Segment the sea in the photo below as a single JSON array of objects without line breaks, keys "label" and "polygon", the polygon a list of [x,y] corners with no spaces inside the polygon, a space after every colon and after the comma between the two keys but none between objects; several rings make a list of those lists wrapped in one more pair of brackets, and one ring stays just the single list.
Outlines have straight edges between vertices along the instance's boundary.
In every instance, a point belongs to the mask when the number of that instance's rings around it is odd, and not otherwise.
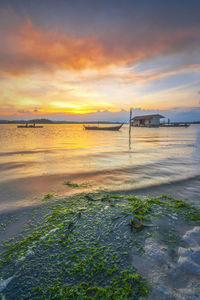
[{"label": "sea", "polygon": [[64,180],[82,185],[91,190],[107,190],[111,191],[122,190],[134,190],[179,181],[195,178],[200,175],[200,125],[192,125],[187,128],[138,128],[132,127],[131,136],[129,136],[129,126],[125,125],[118,131],[88,131],[84,129],[82,124],[46,124],[41,128],[17,128],[17,124],[1,124],[0,129],[0,201],[2,205],[11,201],[13,206],[15,201],[20,205],[20,197],[25,199],[29,203],[28,198],[50,191],[57,193],[62,190],[70,193],[73,188],[63,187]]}]

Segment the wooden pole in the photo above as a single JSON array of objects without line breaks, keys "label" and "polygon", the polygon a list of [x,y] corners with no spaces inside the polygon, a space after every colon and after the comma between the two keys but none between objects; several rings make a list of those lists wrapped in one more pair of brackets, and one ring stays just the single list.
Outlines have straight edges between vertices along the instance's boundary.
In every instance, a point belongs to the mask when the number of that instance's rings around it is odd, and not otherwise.
[{"label": "wooden pole", "polygon": [[129,136],[131,132],[131,126],[132,112],[132,108],[130,108],[130,113],[129,126]]},{"label": "wooden pole", "polygon": [[131,150],[131,126],[132,128],[131,124],[132,114],[132,110],[130,107],[130,113],[129,126],[129,150]]}]

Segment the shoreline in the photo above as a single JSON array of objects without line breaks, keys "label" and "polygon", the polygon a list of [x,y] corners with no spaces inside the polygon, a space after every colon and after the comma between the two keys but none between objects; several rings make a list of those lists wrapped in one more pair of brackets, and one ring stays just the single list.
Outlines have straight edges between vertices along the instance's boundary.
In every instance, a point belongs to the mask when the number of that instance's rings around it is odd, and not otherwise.
[{"label": "shoreline", "polygon": [[[152,185],[142,187],[118,189],[102,189],[95,184],[99,179],[102,183],[104,179],[101,174],[94,178],[94,172],[84,175],[86,174],[77,174],[71,175],[67,174],[45,175],[35,177],[21,178],[0,183],[0,207],[1,205],[0,215],[7,213],[11,213],[19,209],[31,207],[36,207],[42,203],[41,201],[44,195],[48,193],[52,194],[55,200],[64,197],[69,197],[75,194],[83,192],[94,192],[109,191],[113,193],[124,194],[133,194],[141,196],[150,195],[154,196],[163,194],[167,194],[178,199],[189,201],[198,207],[200,207],[200,198],[199,194],[200,186],[200,175],[190,177],[186,179],[182,179],[174,181]],[[84,187],[75,188],[63,185],[63,183],[68,180],[79,184],[86,183]]]},{"label": "shoreline", "polygon": [[[11,238],[10,244],[12,244],[12,238],[26,241],[27,246],[22,248],[21,257],[26,257],[14,267],[23,279],[30,275],[25,270],[35,263],[39,263],[42,252],[44,257],[47,253],[41,238],[42,234],[50,238],[51,247],[49,251],[54,253],[56,261],[58,258],[52,249],[57,245],[56,240],[61,238],[60,233],[64,219],[75,222],[74,229],[79,228],[78,223],[85,222],[80,234],[89,236],[94,234],[94,228],[99,232],[100,228],[95,226],[93,219],[95,215],[105,232],[103,235],[95,233],[95,240],[99,243],[93,245],[92,255],[89,250],[85,257],[91,257],[94,253],[102,251],[103,259],[106,260],[108,255],[101,247],[110,244],[104,238],[107,234],[111,235],[109,239],[113,240],[112,245],[115,255],[119,256],[123,263],[118,265],[117,261],[113,261],[112,268],[103,270],[99,273],[95,288],[100,293],[106,293],[101,284],[100,274],[106,270],[114,274],[126,274],[129,279],[117,277],[121,286],[123,280],[128,280],[138,277],[137,285],[137,299],[142,299],[142,293],[150,294],[148,299],[154,300],[167,299],[193,299],[197,300],[200,289],[198,282],[200,271],[200,241],[198,237],[200,233],[200,213],[197,193],[200,183],[200,176],[182,181],[140,189],[125,191],[103,191],[84,193],[79,193],[79,189],[71,188],[76,194],[62,198],[50,196],[35,206],[25,207],[14,211],[1,214],[2,220],[5,226],[2,236],[2,242]],[[16,285],[20,291],[21,285],[30,292],[26,284],[13,278],[4,290],[7,300],[14,291]],[[35,230],[39,235],[36,241],[40,249],[39,256],[35,256],[38,250],[34,247],[35,238],[27,242],[27,236],[33,236]],[[191,207],[186,203],[194,204],[196,208],[192,209],[195,213],[195,219],[188,222],[184,216],[190,217]],[[145,209],[138,220],[136,212],[136,204]],[[67,224],[70,233],[75,249],[79,249],[71,231],[71,223]],[[107,274],[106,281],[110,283],[110,292],[115,293],[109,278],[113,276]],[[4,282],[0,284],[6,284],[5,280],[12,278],[12,271],[6,273],[8,277],[3,276]],[[116,249],[128,240],[129,242],[122,252]],[[80,282],[80,278],[74,275],[73,284]],[[52,222],[44,229],[46,219],[50,218]],[[129,271],[123,272],[122,264],[126,264]],[[172,203],[174,208],[168,212],[168,203]],[[15,258],[15,251],[20,252],[20,247],[16,250],[11,250]],[[50,291],[45,289],[41,292],[47,295]],[[69,261],[74,261],[73,250]],[[147,203],[153,203],[153,210],[149,207]],[[21,300],[22,296],[19,291],[17,298]],[[88,289],[84,288],[82,292],[88,294]],[[128,253],[127,260],[122,253]],[[84,254],[86,245],[81,247]],[[72,263],[76,265],[78,258],[74,257],[76,261]],[[115,265],[122,271],[117,272]],[[55,275],[50,271],[50,278]],[[122,244],[123,236],[127,236]],[[35,275],[31,278],[35,283]],[[46,261],[40,266],[45,267]],[[65,290],[67,296],[70,290]],[[85,258],[79,263],[83,264]],[[59,292],[60,287],[54,292]],[[74,289],[72,293],[78,293]],[[192,277],[190,281],[187,276]],[[147,281],[151,286],[150,290]],[[134,217],[132,222],[132,212]],[[62,247],[59,251],[63,252]],[[178,195],[182,197],[174,197]],[[180,200],[188,200],[183,202]],[[74,272],[74,268],[70,272]],[[23,266],[23,273],[21,267]]]}]

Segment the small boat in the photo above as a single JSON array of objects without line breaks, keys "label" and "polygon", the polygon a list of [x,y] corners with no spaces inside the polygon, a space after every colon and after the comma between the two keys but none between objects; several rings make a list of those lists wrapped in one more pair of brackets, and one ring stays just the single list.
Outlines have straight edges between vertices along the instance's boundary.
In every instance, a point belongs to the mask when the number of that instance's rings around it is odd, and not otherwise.
[{"label": "small boat", "polygon": [[39,126],[29,125],[28,126],[24,125],[19,125],[16,127],[21,128],[43,128],[43,126]]},{"label": "small boat", "polygon": [[121,124],[117,126],[111,126],[107,127],[103,126],[105,127],[93,126],[85,126],[84,124],[84,129],[89,130],[104,130],[113,131],[117,131],[124,125],[122,124]]}]

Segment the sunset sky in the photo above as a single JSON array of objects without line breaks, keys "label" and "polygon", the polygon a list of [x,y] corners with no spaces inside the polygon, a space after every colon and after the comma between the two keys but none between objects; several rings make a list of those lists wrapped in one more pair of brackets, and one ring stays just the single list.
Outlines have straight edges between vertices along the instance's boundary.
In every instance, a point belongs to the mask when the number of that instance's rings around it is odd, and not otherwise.
[{"label": "sunset sky", "polygon": [[0,5],[0,119],[16,119],[47,118],[55,120],[126,120],[130,107],[134,108],[134,114],[142,114],[152,112],[161,112],[165,115],[184,119],[189,121],[200,120],[200,0],[139,1],[95,0],[19,0],[7,1],[1,0]]}]

